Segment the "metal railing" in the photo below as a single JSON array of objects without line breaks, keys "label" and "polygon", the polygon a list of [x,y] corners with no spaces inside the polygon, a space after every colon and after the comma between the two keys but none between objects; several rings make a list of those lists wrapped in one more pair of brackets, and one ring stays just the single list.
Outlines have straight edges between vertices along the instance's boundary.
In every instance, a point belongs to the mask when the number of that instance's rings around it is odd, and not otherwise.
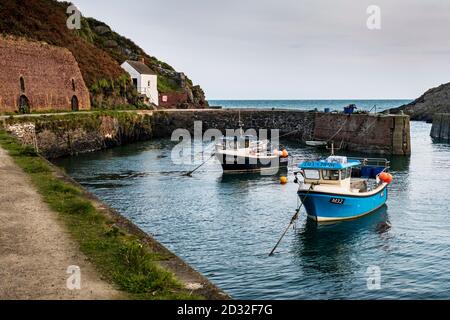
[{"label": "metal railing", "polygon": [[384,158],[372,158],[354,157],[348,157],[348,160],[357,160],[361,162],[361,166],[378,167],[385,167],[386,169],[390,168],[390,161]]}]

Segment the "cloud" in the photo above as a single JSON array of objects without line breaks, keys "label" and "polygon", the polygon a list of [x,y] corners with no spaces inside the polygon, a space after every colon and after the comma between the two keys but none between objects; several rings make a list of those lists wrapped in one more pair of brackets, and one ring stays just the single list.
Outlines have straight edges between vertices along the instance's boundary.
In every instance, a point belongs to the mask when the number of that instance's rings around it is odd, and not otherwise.
[{"label": "cloud", "polygon": [[[431,85],[450,81],[450,68],[448,32],[450,28],[450,3],[438,0],[374,0],[340,0],[258,0],[237,1],[191,0],[187,1],[167,0],[137,1],[75,0],[76,4],[84,9],[84,15],[95,17],[106,22],[116,31],[130,38],[150,53],[184,71],[196,82],[201,84],[209,98],[245,99],[284,98],[413,98],[419,95]],[[380,6],[382,18],[382,30],[368,30],[366,26],[367,7],[373,4]]]}]

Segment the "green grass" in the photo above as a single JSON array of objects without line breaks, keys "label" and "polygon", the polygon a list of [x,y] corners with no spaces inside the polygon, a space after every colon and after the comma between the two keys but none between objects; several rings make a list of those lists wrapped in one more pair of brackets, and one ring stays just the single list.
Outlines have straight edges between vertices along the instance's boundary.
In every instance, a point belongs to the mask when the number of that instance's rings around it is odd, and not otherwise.
[{"label": "green grass", "polygon": [[41,110],[31,110],[31,112],[27,114],[22,114],[18,112],[0,112],[0,116],[15,116],[20,115],[22,116],[33,115],[56,114],[54,115],[63,114],[82,114],[92,112],[100,112],[104,111],[106,113],[109,111],[131,111],[150,110],[154,109],[146,105],[121,104],[122,105],[115,105],[108,108],[102,108],[94,106],[89,110],[81,110],[77,111],[65,110],[45,109]]},{"label": "green grass", "polygon": [[81,250],[90,260],[94,264],[101,275],[124,292],[124,298],[133,299],[201,299],[201,297],[192,295],[186,290],[182,286],[175,276],[158,265],[158,261],[168,259],[164,255],[150,251],[148,247],[142,244],[136,236],[132,235],[116,226],[114,220],[95,208],[91,201],[84,196],[83,190],[57,177],[54,171],[46,161],[37,155],[31,147],[22,145],[13,137],[0,129],[0,144],[12,157],[17,165],[23,169],[31,178],[32,182],[50,208],[55,211],[65,224],[73,237],[78,241]]},{"label": "green grass", "polygon": [[162,93],[168,93],[173,92],[180,91],[181,88],[175,80],[164,75],[159,75],[158,77],[157,88],[158,86],[158,91]]}]

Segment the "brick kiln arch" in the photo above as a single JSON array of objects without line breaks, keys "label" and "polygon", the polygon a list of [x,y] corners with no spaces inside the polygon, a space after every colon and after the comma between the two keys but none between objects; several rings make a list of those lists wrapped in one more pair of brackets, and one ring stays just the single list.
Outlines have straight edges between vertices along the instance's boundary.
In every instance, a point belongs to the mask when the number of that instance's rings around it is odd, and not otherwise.
[{"label": "brick kiln arch", "polygon": [[79,109],[79,103],[78,99],[76,95],[74,95],[71,100],[71,105],[72,111],[78,111]]},{"label": "brick kiln arch", "polygon": [[51,110],[55,111],[90,110],[90,96],[77,62],[71,52],[67,49],[21,38],[0,35],[0,113],[7,112],[22,112]]},{"label": "brick kiln arch", "polygon": [[20,95],[18,103],[18,109],[19,113],[26,114],[26,113],[30,113],[30,104],[28,99],[27,96],[22,94],[23,95]]}]

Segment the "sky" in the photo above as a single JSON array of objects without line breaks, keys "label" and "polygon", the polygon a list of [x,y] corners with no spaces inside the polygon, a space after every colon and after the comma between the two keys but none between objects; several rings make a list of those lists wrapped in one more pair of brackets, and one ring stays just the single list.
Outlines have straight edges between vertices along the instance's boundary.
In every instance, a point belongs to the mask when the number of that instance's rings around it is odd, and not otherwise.
[{"label": "sky", "polygon": [[[146,0],[73,0],[84,16],[93,17],[108,24],[116,32],[131,39],[149,54],[172,65],[178,71],[185,72],[194,82],[202,86],[208,99],[414,99],[430,88],[450,81],[450,0],[238,0]],[[380,29],[368,29],[367,20],[373,21],[373,12],[366,12],[371,4],[380,8]]]}]

